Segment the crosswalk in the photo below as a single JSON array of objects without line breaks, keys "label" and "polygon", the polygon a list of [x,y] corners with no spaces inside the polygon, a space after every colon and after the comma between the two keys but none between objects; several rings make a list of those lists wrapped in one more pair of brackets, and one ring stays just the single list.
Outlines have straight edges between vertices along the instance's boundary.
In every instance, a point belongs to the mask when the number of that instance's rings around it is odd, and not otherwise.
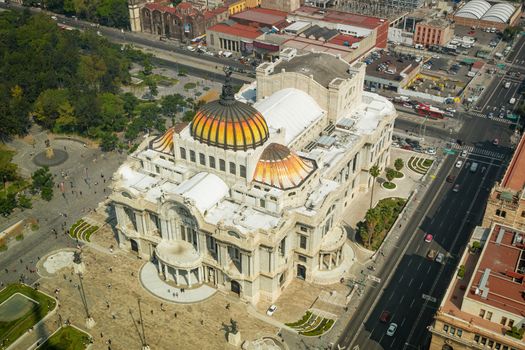
[{"label": "crosswalk", "polygon": [[505,154],[476,147],[472,146],[461,146],[457,144],[453,144],[451,148],[462,151],[465,150],[470,154],[487,157],[490,158],[499,159],[503,159],[505,156]]},{"label": "crosswalk", "polygon": [[470,112],[469,114],[476,117],[487,119],[491,119],[491,120],[505,124],[513,124],[513,121],[509,120],[510,119],[495,117],[489,118],[486,114],[479,112]]}]

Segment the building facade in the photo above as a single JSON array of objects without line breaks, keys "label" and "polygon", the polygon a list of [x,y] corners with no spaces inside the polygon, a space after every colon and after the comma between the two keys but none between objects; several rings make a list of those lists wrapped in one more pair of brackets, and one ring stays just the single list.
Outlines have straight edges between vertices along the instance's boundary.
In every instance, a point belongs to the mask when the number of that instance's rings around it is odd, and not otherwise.
[{"label": "building facade", "polygon": [[450,22],[446,20],[440,19],[433,19],[420,22],[416,24],[415,32],[413,38],[413,42],[416,44],[421,44],[427,47],[434,45],[445,46],[453,38],[454,34],[454,30]]},{"label": "building facade", "polygon": [[521,230],[525,230],[525,139],[523,136],[516,148],[514,155],[501,182],[496,184],[492,189],[486,207],[482,225],[487,228],[494,223],[497,223],[514,227]]},{"label": "building facade", "polygon": [[[164,4],[156,3],[147,3],[140,8],[140,30],[144,32],[166,37],[178,39],[184,42],[205,35],[206,28],[228,19],[228,7],[220,7],[212,10],[202,9],[191,3],[187,2],[183,2],[174,7],[168,6]],[[139,25],[135,23],[135,28],[139,30]],[[135,5],[134,9],[135,13],[138,5]]]},{"label": "building facade", "polygon": [[[205,283],[219,289],[231,291],[249,302],[274,301],[293,278],[319,283],[336,283],[351,263],[353,255],[341,223],[344,211],[351,206],[356,195],[369,189],[373,179],[368,172],[374,163],[383,168],[389,161],[389,153],[396,111],[391,103],[379,95],[363,92],[364,65],[351,66],[335,56],[327,54],[292,55],[288,53],[273,63],[265,63],[257,69],[257,81],[242,88],[235,98],[228,78],[220,98],[201,107],[190,124],[152,140],[146,140],[115,173],[111,199],[116,212],[119,247],[154,261],[161,276],[179,286],[192,287]],[[305,75],[300,68],[306,65],[318,73]]]}]

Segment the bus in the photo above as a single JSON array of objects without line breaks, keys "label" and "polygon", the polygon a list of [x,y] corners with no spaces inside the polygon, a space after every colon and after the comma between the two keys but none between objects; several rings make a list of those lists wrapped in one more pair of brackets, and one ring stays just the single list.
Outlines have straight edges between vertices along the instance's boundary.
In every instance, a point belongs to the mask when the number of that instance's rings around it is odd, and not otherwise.
[{"label": "bus", "polygon": [[418,114],[422,116],[428,117],[434,119],[442,119],[446,117],[452,117],[453,113],[445,111],[441,109],[425,103],[418,103],[415,108]]}]

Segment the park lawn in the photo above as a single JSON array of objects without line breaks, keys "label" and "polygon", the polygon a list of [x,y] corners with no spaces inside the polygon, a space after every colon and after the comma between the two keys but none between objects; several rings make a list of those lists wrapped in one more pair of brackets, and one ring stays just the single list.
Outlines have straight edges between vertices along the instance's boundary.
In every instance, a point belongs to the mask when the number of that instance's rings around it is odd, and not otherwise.
[{"label": "park lawn", "polygon": [[49,338],[39,347],[36,349],[41,350],[81,350],[85,349],[89,343],[89,335],[85,333],[74,327],[66,326],[61,328]]},{"label": "park lawn", "polygon": [[39,303],[33,307],[25,314],[16,320],[5,322],[0,322],[0,344],[5,341],[4,345],[6,348],[17,339],[55,308],[56,300],[26,285],[20,284],[11,284],[1,291],[0,292],[0,304],[1,304],[11,297],[13,294],[18,293],[22,294]]},{"label": "park lawn", "polygon": [[10,163],[15,153],[14,151],[10,150],[4,145],[0,145],[0,167],[2,167]]}]

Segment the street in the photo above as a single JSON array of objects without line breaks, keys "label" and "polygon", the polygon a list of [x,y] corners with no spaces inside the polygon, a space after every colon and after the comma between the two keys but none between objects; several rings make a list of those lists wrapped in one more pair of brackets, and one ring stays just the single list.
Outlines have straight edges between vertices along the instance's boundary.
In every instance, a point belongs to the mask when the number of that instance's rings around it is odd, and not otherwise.
[{"label": "street", "polygon": [[[394,236],[389,238],[392,251],[383,258],[379,257],[376,263],[377,267],[374,277],[380,278],[380,283],[368,281],[365,291],[368,296],[358,308],[370,311],[361,313],[348,324],[338,344],[353,349],[421,349],[428,343],[430,336],[425,327],[432,322],[432,317],[456,268],[458,256],[464,247],[472,230],[482,217],[486,198],[495,181],[502,176],[504,162],[510,157],[511,151],[508,140],[511,132],[509,126],[486,119],[469,119],[458,135],[464,142],[464,149],[472,150],[460,170],[454,166],[459,156],[447,156],[435,178],[430,183],[426,194],[418,203],[412,218],[402,232],[393,231]],[[385,334],[389,324],[380,323],[379,317],[384,310],[391,312],[391,321],[398,324],[397,332],[391,338]],[[443,265],[426,258],[429,249],[434,249],[447,255]],[[469,171],[469,166],[474,160],[481,165],[475,174]],[[490,141],[494,138],[505,140],[502,146],[493,146]],[[431,233],[434,240],[430,243],[423,242],[425,233]],[[449,175],[458,176],[453,183],[446,183],[445,178]],[[459,184],[459,193],[452,192],[452,188],[455,183]],[[476,128],[469,127],[475,120]]]}]

